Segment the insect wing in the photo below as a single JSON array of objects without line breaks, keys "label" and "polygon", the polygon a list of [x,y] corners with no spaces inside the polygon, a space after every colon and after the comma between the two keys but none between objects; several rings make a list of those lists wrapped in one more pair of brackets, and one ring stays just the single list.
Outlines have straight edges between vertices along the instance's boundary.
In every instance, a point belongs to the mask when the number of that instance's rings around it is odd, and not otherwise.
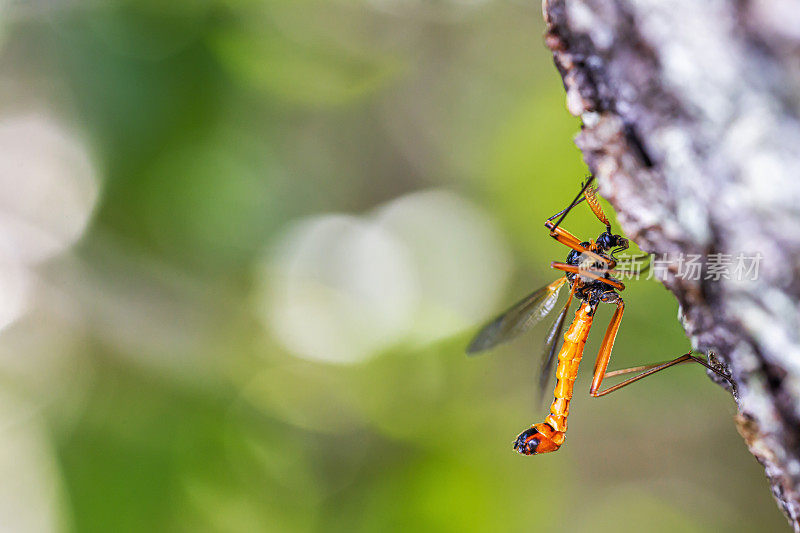
[{"label": "insect wing", "polygon": [[540,321],[554,308],[561,288],[567,282],[566,277],[563,277],[529,295],[483,327],[466,349],[468,354],[475,354],[511,340]]},{"label": "insect wing", "polygon": [[565,322],[572,299],[572,293],[569,298],[551,326],[545,339],[543,356],[539,381],[539,396],[540,402],[544,396],[544,393],[553,374],[553,365],[555,361],[557,351]]}]

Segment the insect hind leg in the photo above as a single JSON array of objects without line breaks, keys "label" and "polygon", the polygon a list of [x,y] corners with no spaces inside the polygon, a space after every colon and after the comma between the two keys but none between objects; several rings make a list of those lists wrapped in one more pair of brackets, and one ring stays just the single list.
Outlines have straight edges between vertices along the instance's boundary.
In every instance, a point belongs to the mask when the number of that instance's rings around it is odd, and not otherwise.
[{"label": "insect hind leg", "polygon": [[700,364],[717,375],[728,383],[733,391],[736,391],[736,387],[730,376],[725,375],[720,369],[714,367],[713,365],[694,355],[690,351],[670,361],[669,361],[607,372],[604,376],[609,377],[637,372],[641,372],[640,374],[625,380],[605,390],[592,393],[592,397],[600,397],[609,394],[637,381],[678,364],[695,362]]}]

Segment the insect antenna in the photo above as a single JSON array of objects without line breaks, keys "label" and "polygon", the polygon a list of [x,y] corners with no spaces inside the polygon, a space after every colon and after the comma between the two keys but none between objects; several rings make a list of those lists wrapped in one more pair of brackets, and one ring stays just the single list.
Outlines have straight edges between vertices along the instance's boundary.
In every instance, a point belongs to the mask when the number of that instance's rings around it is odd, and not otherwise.
[{"label": "insect antenna", "polygon": [[590,187],[585,190],[586,200],[595,216],[606,226],[607,232],[611,233],[611,226],[609,221],[602,208],[596,195],[598,189]]}]

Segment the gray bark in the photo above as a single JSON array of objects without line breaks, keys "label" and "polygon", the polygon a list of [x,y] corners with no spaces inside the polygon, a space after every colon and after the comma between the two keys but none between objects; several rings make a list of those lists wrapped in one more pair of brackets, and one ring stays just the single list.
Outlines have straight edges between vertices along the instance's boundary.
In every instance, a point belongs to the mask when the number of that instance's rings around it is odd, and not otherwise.
[{"label": "gray bark", "polygon": [[624,231],[645,251],[677,258],[682,254],[762,255],[757,280],[707,279],[707,270],[697,280],[679,276],[679,263],[672,263],[663,281],[681,304],[684,326],[696,350],[713,354],[733,378],[738,409],[737,425],[751,452],[764,467],[776,500],[796,531],[800,532],[800,313],[798,302],[800,289],[800,4],[793,0],[544,0],[545,38],[564,81],[568,111],[582,118],[584,126],[575,140],[600,185],[600,193],[613,204]]}]

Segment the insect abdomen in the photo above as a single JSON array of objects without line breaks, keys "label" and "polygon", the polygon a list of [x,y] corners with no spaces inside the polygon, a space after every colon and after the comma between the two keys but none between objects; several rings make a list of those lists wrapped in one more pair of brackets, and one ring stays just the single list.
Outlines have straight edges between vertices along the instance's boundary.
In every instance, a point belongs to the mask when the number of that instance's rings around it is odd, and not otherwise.
[{"label": "insect abdomen", "polygon": [[591,307],[588,303],[584,303],[578,310],[574,320],[564,336],[564,342],[558,355],[558,362],[556,370],[556,376],[557,380],[554,392],[555,399],[551,405],[550,414],[545,421],[553,427],[557,432],[566,432],[569,403],[573,395],[574,384],[585,345],[592,322]]},{"label": "insect abdomen", "polygon": [[591,306],[587,303],[583,303],[576,313],[575,318],[564,336],[564,342],[559,353],[556,373],[557,381],[554,393],[555,399],[551,405],[550,412],[543,423],[535,424],[518,436],[513,446],[520,454],[531,455],[551,452],[557,450],[564,442],[570,401],[572,397],[575,380],[585,344],[593,319]]}]

